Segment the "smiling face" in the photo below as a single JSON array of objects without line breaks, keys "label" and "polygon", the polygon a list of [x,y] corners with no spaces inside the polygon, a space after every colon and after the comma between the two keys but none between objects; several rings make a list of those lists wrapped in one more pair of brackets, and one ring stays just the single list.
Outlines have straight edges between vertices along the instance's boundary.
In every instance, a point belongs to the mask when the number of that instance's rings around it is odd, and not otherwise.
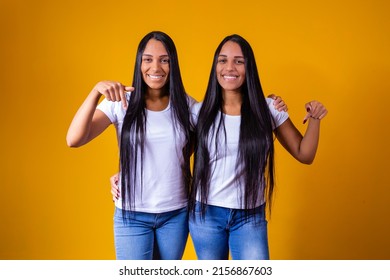
[{"label": "smiling face", "polygon": [[240,92],[240,90],[245,81],[245,60],[241,48],[237,43],[231,41],[227,41],[223,46],[219,54],[217,63],[216,68],[217,79],[224,92],[231,91]]},{"label": "smiling face", "polygon": [[149,88],[153,90],[161,90],[166,84],[169,78],[169,73],[170,69],[169,62],[169,57],[167,52],[164,46],[159,40],[151,39],[147,44],[144,51],[142,56],[141,69],[143,79]]}]

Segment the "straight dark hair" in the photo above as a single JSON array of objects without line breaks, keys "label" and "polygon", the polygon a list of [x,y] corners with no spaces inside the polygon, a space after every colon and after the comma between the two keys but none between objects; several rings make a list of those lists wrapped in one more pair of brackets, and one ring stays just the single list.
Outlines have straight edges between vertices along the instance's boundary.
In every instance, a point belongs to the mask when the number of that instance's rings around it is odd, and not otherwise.
[{"label": "straight dark hair", "polygon": [[216,135],[215,147],[218,154],[219,134],[224,133],[226,141],[226,134],[224,122],[222,89],[217,80],[216,68],[220,52],[224,44],[229,41],[237,43],[241,48],[245,61],[246,78],[241,89],[242,98],[241,117],[238,154],[236,165],[236,177],[242,176],[244,184],[244,201],[241,201],[241,206],[249,213],[254,209],[260,195],[268,204],[270,210],[275,183],[274,178],[274,155],[273,120],[262,89],[253,51],[249,43],[241,36],[235,34],[226,37],[219,45],[215,52],[207,89],[203,103],[199,113],[196,131],[196,140],[194,159],[194,170],[190,198],[190,210],[193,210],[198,192],[200,196],[201,210],[204,215],[210,187],[210,181],[213,170],[211,170],[209,144],[215,131]]},{"label": "straight dark hair", "polygon": [[[143,79],[141,70],[142,56],[148,42],[152,39],[159,41],[163,44],[168,54],[169,60],[169,78],[165,87],[168,94],[174,127],[177,133],[183,133],[185,138],[185,145],[182,150],[183,159],[181,167],[183,178],[183,183],[188,194],[191,179],[190,164],[190,157],[191,153],[190,144],[190,128],[189,109],[187,95],[185,91],[181,76],[176,48],[172,39],[165,33],[158,31],[154,31],[147,34],[139,43],[137,51],[133,77],[133,87],[136,89],[131,93],[127,111],[123,122],[120,146],[121,193],[122,199],[122,211],[124,215],[128,205],[132,211],[135,200],[135,189],[138,184],[142,188],[143,183],[142,179],[143,169],[145,138],[147,113],[146,115],[146,94],[147,86]],[[137,170],[141,170],[141,174],[137,174]],[[138,154],[138,147],[140,151]]]}]

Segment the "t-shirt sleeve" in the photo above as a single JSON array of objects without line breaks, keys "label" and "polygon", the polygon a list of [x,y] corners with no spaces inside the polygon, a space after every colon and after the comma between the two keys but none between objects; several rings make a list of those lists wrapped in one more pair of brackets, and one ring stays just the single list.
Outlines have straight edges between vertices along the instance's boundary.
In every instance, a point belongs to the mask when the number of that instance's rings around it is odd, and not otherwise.
[{"label": "t-shirt sleeve", "polygon": [[194,98],[188,95],[187,96],[187,102],[190,109],[190,111],[192,107],[197,103],[198,103]]},{"label": "t-shirt sleeve", "polygon": [[117,117],[117,116],[115,113],[115,108],[116,104],[114,103],[120,103],[118,102],[114,102],[106,100],[108,99],[103,99],[103,100],[97,107],[97,109],[103,112],[110,120],[113,124],[118,122]]},{"label": "t-shirt sleeve", "polygon": [[[118,102],[108,101],[107,99],[103,99],[103,101],[97,106],[97,110],[98,109],[104,113],[110,120],[113,124],[117,124],[122,122],[124,117],[126,113],[126,109],[123,109],[122,102]],[[127,102],[129,102],[131,93],[126,93]]]},{"label": "t-shirt sleeve", "polygon": [[273,125],[272,123],[273,129],[275,129],[285,122],[289,117],[289,115],[287,112],[283,111],[279,112],[280,111],[276,110],[273,104],[273,99],[269,98],[266,98],[267,103],[269,107],[270,112],[273,119]]},{"label": "t-shirt sleeve", "polygon": [[194,105],[190,107],[190,117],[191,125],[194,129],[196,127],[198,119],[199,112],[201,108],[202,104],[202,102],[198,102],[200,103],[194,103]]},{"label": "t-shirt sleeve", "polygon": [[188,95],[187,96],[187,100],[190,113],[190,120],[191,130],[193,131],[195,130],[196,122],[196,117],[195,119],[193,113],[194,111],[194,107],[198,107],[197,106],[199,103],[192,97]]}]

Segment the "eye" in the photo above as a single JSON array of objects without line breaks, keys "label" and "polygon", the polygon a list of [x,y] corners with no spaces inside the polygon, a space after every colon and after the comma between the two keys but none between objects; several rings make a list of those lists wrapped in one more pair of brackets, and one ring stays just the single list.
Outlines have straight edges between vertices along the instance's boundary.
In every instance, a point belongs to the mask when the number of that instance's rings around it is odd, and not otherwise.
[{"label": "eye", "polygon": [[145,56],[142,60],[144,62],[148,62],[146,63],[152,62],[152,58],[146,57]]},{"label": "eye", "polygon": [[245,61],[242,59],[238,59],[234,62],[237,64],[245,64]]},{"label": "eye", "polygon": [[169,58],[162,58],[160,62],[163,64],[169,64]]},{"label": "eye", "polygon": [[224,58],[219,58],[218,61],[218,63],[222,63],[220,64],[226,63],[226,59]]}]

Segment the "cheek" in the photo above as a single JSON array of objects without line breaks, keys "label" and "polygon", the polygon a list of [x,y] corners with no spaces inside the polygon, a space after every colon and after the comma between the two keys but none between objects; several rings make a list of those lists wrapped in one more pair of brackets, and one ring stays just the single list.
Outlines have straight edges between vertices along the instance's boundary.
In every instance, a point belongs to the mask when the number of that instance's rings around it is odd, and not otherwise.
[{"label": "cheek", "polygon": [[163,71],[165,72],[168,77],[170,72],[170,68],[168,65],[167,67],[163,67]]},{"label": "cheek", "polygon": [[221,73],[222,69],[222,68],[218,63],[215,69],[216,69],[216,73],[218,77],[220,73]]},{"label": "cheek", "polygon": [[247,71],[243,70],[240,75],[243,82],[245,81],[246,77],[246,72]]},{"label": "cheek", "polygon": [[146,65],[141,64],[140,70],[141,70],[142,75],[144,75],[147,69],[145,66]]},{"label": "cheek", "polygon": [[216,73],[215,71],[217,79],[220,79],[221,75],[221,67],[218,67],[217,65],[216,69]]}]

